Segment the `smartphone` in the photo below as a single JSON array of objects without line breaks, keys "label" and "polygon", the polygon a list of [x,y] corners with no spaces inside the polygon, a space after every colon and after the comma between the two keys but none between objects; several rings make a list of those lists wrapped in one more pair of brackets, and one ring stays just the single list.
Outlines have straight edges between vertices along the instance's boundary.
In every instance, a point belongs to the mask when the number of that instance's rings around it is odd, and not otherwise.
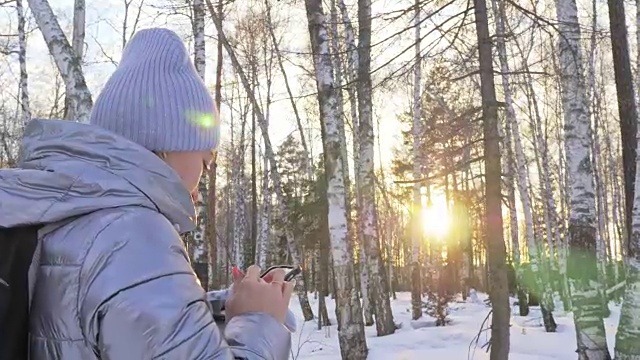
[{"label": "smartphone", "polygon": [[275,265],[277,266],[272,266],[270,267],[261,274],[260,277],[263,278],[271,271],[277,269],[284,269],[285,271],[285,276],[284,281],[290,281],[300,274],[301,274],[302,271],[300,267],[296,267],[289,265]]}]

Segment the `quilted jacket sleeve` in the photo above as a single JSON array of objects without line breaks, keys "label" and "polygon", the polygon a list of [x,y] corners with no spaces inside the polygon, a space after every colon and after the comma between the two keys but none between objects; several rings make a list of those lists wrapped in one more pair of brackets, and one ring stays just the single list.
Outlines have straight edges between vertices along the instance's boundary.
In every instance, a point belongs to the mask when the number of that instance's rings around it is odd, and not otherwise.
[{"label": "quilted jacket sleeve", "polygon": [[151,210],[132,208],[101,231],[88,251],[81,271],[78,310],[85,338],[100,358],[105,360],[150,359],[163,359],[224,360],[239,359],[256,360],[260,359],[285,360],[290,350],[290,332],[269,315],[258,313],[245,314],[233,318],[225,328],[226,337],[221,334],[214,321],[204,293],[192,270],[179,236],[165,218]]}]

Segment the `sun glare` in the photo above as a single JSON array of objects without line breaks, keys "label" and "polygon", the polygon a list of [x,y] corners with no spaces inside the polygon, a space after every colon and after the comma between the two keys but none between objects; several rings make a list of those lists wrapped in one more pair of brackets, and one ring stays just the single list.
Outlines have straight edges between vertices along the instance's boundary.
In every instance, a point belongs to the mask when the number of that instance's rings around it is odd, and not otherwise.
[{"label": "sun glare", "polygon": [[447,207],[445,199],[434,198],[431,205],[423,207],[422,216],[423,228],[425,235],[437,238],[442,238],[449,232],[451,220]]}]

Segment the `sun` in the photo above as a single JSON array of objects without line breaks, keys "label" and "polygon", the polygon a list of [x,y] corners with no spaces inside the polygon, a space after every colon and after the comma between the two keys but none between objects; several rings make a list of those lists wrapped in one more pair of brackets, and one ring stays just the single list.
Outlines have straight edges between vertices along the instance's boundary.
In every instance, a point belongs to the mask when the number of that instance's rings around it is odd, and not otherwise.
[{"label": "sun", "polygon": [[422,213],[422,222],[425,235],[437,238],[441,238],[448,234],[450,228],[451,220],[449,212],[447,208],[446,200],[439,197],[434,197],[430,206],[424,206]]}]

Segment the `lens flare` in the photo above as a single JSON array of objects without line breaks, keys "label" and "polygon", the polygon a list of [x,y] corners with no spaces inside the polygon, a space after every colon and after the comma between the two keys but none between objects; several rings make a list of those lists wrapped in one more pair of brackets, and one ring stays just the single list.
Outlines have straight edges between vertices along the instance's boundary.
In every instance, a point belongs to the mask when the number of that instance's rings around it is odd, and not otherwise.
[{"label": "lens flare", "polygon": [[206,113],[190,111],[186,115],[187,119],[199,127],[208,128],[218,125],[217,116],[212,113]]}]

